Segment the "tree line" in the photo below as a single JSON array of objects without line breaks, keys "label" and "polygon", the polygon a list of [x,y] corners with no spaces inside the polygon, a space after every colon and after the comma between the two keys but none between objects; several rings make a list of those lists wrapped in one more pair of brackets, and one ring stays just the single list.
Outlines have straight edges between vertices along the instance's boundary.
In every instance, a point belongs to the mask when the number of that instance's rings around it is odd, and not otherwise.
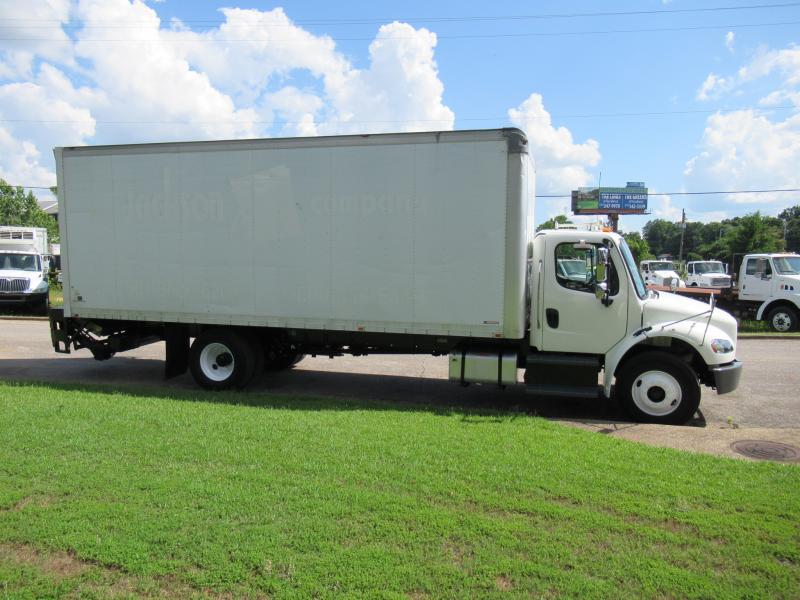
[{"label": "tree line", "polygon": [[36,196],[29,190],[26,194],[23,188],[11,186],[0,178],[0,225],[4,225],[28,227],[42,227],[47,229],[48,241],[57,243],[59,234],[58,225],[54,217],[42,210],[38,203]]}]

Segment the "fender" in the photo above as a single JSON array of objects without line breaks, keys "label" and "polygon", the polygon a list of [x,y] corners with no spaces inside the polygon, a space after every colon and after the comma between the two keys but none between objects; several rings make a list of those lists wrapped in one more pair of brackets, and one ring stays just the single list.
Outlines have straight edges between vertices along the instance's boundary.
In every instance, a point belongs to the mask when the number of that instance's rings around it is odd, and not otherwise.
[{"label": "fender", "polygon": [[[715,365],[728,363],[734,360],[735,354],[735,343],[733,339],[734,351],[726,354],[715,354],[710,347],[710,340],[717,338],[730,339],[726,333],[714,325],[709,325],[706,332],[705,324],[695,321],[688,321],[670,326],[661,330],[662,324],[655,325],[649,330],[638,335],[629,334],[608,351],[605,357],[604,382],[604,392],[606,397],[610,397],[612,385],[615,379],[615,373],[618,367],[628,355],[631,349],[652,339],[669,339],[673,338],[684,342],[699,354],[705,364],[710,367]],[[705,340],[702,339],[705,332]]]},{"label": "fender", "polygon": [[780,297],[776,298],[771,298],[765,301],[760,305],[756,315],[756,320],[763,320],[765,314],[771,306],[777,303],[781,304],[786,303],[793,304],[796,309],[800,310],[800,305],[797,300],[787,297]]}]

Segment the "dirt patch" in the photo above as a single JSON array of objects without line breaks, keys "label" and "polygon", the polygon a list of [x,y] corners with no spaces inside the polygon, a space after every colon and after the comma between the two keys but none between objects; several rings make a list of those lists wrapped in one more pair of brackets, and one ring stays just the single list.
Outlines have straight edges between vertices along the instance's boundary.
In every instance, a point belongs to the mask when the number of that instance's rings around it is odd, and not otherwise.
[{"label": "dirt patch", "polygon": [[509,577],[504,575],[496,576],[495,583],[498,590],[503,591],[508,591],[512,590],[514,586],[512,581]]},{"label": "dirt patch", "polygon": [[91,565],[65,552],[42,552],[24,544],[0,544],[0,560],[33,567],[52,579],[60,580],[79,576],[90,569]]},{"label": "dirt patch", "polygon": [[7,512],[21,511],[27,507],[31,506],[39,508],[44,508],[49,506],[55,502],[55,498],[47,495],[29,495],[31,496],[26,496],[19,500],[14,504],[5,508],[0,508],[0,513]]},{"label": "dirt patch", "polygon": [[209,598],[224,600],[235,597],[231,592],[217,593],[207,589],[198,589],[180,581],[173,575],[148,578],[132,576],[118,568],[80,559],[69,552],[57,551],[43,551],[26,544],[14,543],[0,543],[0,562],[31,567],[41,572],[44,576],[57,582],[80,577],[90,571],[94,572],[90,581],[80,582],[76,591],[78,596],[88,593],[101,597],[135,597],[175,599],[193,597]]}]

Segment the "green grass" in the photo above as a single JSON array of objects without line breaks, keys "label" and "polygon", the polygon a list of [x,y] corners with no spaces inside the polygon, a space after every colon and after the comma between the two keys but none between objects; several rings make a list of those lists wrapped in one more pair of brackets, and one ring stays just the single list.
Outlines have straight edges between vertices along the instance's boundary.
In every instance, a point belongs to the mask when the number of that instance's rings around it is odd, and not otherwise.
[{"label": "green grass", "polygon": [[739,461],[652,448],[562,426],[523,414],[259,394],[209,394],[198,392],[115,391],[89,387],[0,384],[0,598],[218,595],[307,598],[343,595],[392,598],[517,596],[522,597],[797,598],[800,585],[800,467]]},{"label": "green grass", "polygon": [[51,284],[49,290],[49,295],[50,305],[53,307],[59,307],[63,306],[63,290],[61,284]]},{"label": "green grass", "polygon": [[769,335],[779,337],[793,337],[800,336],[800,332],[793,332],[783,333],[772,330],[766,321],[748,320],[739,320],[739,333],[749,334]]}]

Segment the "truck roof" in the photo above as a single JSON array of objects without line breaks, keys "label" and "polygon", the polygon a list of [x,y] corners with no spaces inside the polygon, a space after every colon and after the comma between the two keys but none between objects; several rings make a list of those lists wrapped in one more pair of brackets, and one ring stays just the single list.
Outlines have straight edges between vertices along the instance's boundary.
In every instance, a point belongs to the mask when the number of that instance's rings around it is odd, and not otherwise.
[{"label": "truck roof", "polygon": [[141,153],[189,150],[193,151],[246,150],[258,148],[282,148],[381,145],[418,143],[437,143],[441,141],[464,141],[507,140],[509,152],[527,152],[528,143],[526,135],[521,129],[514,128],[391,133],[326,136],[199,141],[166,142],[135,144],[58,147],[53,152],[76,153],[87,155],[122,154],[137,154]]},{"label": "truck roof", "polygon": [[760,258],[783,257],[796,257],[800,256],[800,254],[788,252],[782,252],[780,253],[756,253],[746,254],[745,258],[751,257]]},{"label": "truck roof", "polygon": [[536,237],[541,236],[545,236],[549,238],[553,238],[557,241],[563,239],[568,241],[575,242],[576,234],[578,234],[579,238],[587,241],[600,242],[605,239],[611,238],[617,241],[622,238],[619,234],[611,232],[572,230],[551,230],[542,230],[536,233]]}]

